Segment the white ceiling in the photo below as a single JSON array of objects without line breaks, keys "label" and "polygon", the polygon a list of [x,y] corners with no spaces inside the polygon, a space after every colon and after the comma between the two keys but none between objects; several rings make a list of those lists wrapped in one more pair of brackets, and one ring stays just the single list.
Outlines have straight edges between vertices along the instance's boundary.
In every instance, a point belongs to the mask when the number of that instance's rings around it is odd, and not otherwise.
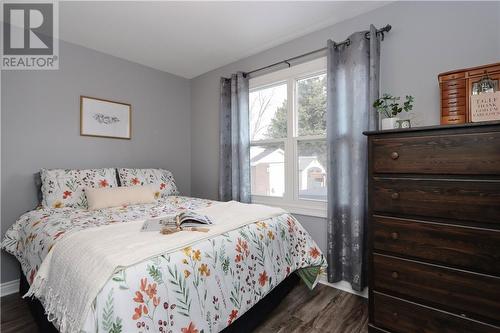
[{"label": "white ceiling", "polygon": [[355,2],[196,2],[157,2],[141,1],[127,2],[123,1],[107,2],[70,2],[60,2],[59,12],[60,38],[67,41],[187,78],[192,78],[209,71],[304,35],[384,5],[388,2],[371,1]]}]

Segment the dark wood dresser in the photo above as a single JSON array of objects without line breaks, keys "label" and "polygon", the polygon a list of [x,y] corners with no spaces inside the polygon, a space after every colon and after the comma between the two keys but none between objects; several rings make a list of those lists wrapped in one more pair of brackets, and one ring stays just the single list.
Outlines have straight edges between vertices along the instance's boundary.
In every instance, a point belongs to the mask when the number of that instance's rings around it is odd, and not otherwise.
[{"label": "dark wood dresser", "polygon": [[500,333],[500,122],[480,124],[452,125],[387,131],[367,132],[369,152],[369,223],[368,227],[369,269],[369,331],[403,333],[426,332]]}]

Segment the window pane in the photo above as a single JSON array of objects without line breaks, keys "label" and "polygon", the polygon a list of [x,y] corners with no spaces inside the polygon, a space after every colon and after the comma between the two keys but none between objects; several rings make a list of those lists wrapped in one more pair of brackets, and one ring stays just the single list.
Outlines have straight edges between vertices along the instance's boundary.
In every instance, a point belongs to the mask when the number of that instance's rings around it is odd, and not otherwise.
[{"label": "window pane", "polygon": [[326,202],[327,198],[327,167],[326,160],[327,158],[326,143],[323,139],[322,141],[298,141],[297,145],[298,151],[298,173],[299,199],[321,200]]},{"label": "window pane", "polygon": [[298,126],[298,136],[315,135],[319,135],[326,134],[326,74],[320,75],[303,79],[297,81],[297,104]]},{"label": "window pane", "polygon": [[287,136],[287,84],[281,84],[274,86],[260,89],[250,92],[249,100],[250,106],[250,137],[251,141],[276,138],[283,138]]},{"label": "window pane", "polygon": [[251,166],[251,191],[252,195],[260,195],[267,196],[282,197],[284,193],[285,181],[284,154],[284,143],[279,143],[275,144],[268,144],[251,146],[250,152]]}]

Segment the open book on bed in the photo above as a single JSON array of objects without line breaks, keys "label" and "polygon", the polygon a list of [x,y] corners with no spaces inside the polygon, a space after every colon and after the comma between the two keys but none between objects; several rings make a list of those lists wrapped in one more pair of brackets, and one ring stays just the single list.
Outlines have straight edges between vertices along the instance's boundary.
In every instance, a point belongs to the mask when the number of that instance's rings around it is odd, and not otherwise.
[{"label": "open book on bed", "polygon": [[[205,226],[212,225],[213,221],[209,217],[205,215],[198,214],[193,211],[186,211],[180,213],[176,215],[172,215],[149,219],[145,221],[140,231],[160,231],[168,229],[169,230],[185,230],[188,228],[197,228]],[[203,231],[202,229],[197,231]]]}]

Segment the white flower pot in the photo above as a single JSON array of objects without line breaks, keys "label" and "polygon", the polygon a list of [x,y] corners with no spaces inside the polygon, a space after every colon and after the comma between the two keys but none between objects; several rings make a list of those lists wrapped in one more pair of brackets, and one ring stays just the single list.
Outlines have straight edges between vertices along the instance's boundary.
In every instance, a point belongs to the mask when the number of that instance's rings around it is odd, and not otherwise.
[{"label": "white flower pot", "polygon": [[382,119],[382,130],[385,130],[397,128],[396,124],[399,119],[400,118],[394,117],[392,118],[386,118]]}]

